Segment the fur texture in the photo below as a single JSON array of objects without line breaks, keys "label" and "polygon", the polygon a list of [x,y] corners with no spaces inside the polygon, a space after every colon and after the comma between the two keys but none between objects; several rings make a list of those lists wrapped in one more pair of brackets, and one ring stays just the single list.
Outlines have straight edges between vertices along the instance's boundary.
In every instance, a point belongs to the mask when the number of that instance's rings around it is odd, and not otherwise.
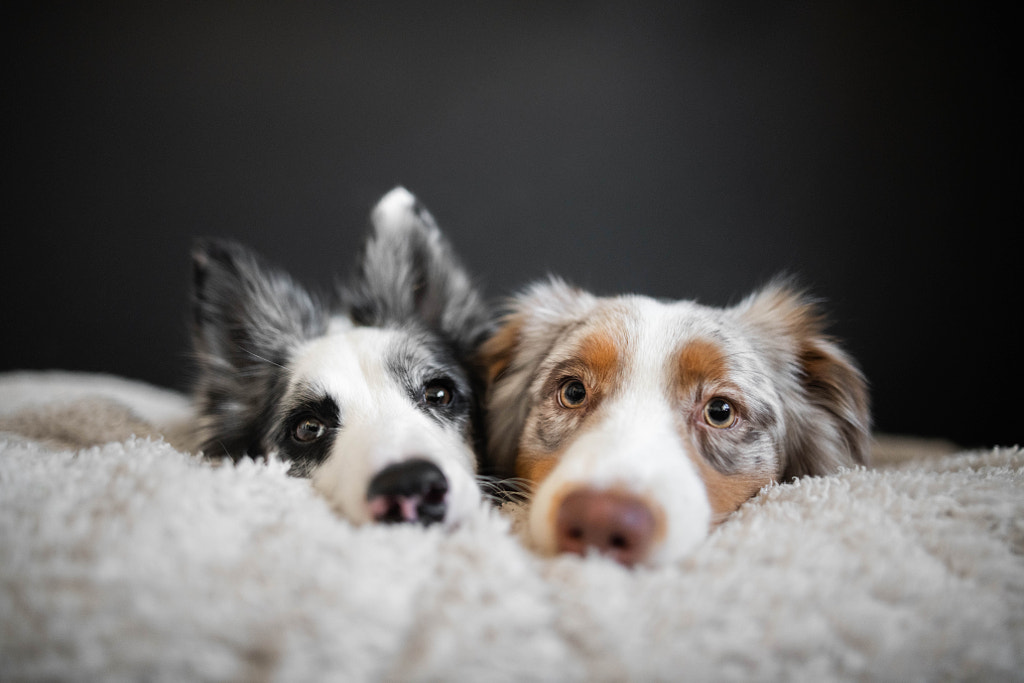
[{"label": "fur texture", "polygon": [[[485,334],[487,315],[480,297],[429,213],[405,189],[397,188],[380,200],[371,216],[373,226],[351,279],[331,300],[309,291],[241,244],[217,239],[200,240],[194,250],[193,345],[198,368],[194,395],[197,408],[197,442],[206,455],[231,457],[276,455],[289,462],[292,475],[312,476],[314,483],[343,514],[358,523],[382,518],[381,505],[409,503],[390,490],[384,492],[385,501],[373,501],[372,482],[388,468],[423,461],[441,488],[409,496],[432,495],[446,524],[459,521],[479,499],[473,441],[480,437],[479,382],[470,363],[470,352]],[[399,520],[435,521],[417,517],[415,508],[394,508]],[[423,483],[408,471],[398,477],[413,488]]]},{"label": "fur texture", "polygon": [[[499,475],[520,481],[533,493],[527,530],[530,541],[542,552],[601,550],[628,564],[671,561],[688,553],[720,521],[769,483],[834,472],[841,466],[866,463],[869,433],[868,398],[864,379],[852,361],[823,331],[823,320],[816,303],[784,282],[775,282],[734,307],[720,310],[688,301],[663,302],[639,296],[599,298],[554,280],[532,286],[513,301],[500,329],[482,348],[490,382],[488,400],[490,465]],[[609,536],[608,544],[589,540],[592,528]]]}]

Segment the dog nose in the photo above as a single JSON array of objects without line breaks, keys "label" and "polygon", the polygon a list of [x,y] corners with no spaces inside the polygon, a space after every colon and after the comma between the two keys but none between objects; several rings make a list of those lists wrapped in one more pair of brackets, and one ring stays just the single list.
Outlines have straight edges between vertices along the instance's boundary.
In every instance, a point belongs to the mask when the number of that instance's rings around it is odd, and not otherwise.
[{"label": "dog nose", "polygon": [[569,493],[563,500],[558,510],[556,524],[556,546],[558,551],[584,555],[590,548],[607,555],[624,565],[631,566],[645,559],[653,544],[656,522],[654,513],[649,505],[641,499],[628,493],[612,490],[599,490],[584,488]]},{"label": "dog nose", "polygon": [[425,525],[443,521],[447,508],[448,482],[442,471],[434,463],[421,459],[413,459],[390,465],[375,475],[368,486],[367,501],[371,516],[375,521],[384,523],[415,522]]}]

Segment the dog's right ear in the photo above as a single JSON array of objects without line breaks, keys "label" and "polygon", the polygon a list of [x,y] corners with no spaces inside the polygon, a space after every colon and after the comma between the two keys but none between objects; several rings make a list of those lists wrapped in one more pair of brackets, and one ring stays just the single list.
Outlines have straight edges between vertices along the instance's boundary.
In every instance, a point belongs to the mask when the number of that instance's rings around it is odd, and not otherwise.
[{"label": "dog's right ear", "polygon": [[522,429],[533,403],[528,394],[539,367],[559,337],[575,322],[585,319],[596,303],[595,297],[556,278],[534,284],[512,299],[497,331],[481,345],[478,360],[487,377],[486,408],[489,414],[488,452],[489,468],[500,476],[513,476],[516,453]]},{"label": "dog's right ear", "polygon": [[244,370],[263,363],[283,365],[288,349],[326,330],[327,318],[324,307],[309,293],[284,272],[270,267],[254,252],[231,240],[206,238],[195,241],[193,250],[192,327],[193,347],[201,363],[237,370]]},{"label": "dog's right ear", "polygon": [[193,247],[193,285],[191,294],[192,342],[196,366],[194,389],[197,417],[195,428],[198,448],[212,457],[261,454],[261,434],[269,420],[264,413],[268,397],[273,395],[282,376],[281,370],[294,346],[325,331],[328,321],[326,310],[315,298],[284,273],[267,266],[254,252],[229,240],[201,239]]}]

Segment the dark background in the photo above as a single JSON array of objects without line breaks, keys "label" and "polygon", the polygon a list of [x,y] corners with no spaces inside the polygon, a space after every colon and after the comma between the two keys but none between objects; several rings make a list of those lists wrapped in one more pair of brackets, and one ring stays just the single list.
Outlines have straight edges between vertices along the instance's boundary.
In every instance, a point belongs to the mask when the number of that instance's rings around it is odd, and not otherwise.
[{"label": "dark background", "polygon": [[1021,227],[1020,78],[1010,66],[1020,23],[975,3],[725,2],[652,4],[521,2],[367,4],[362,9],[329,3],[91,3],[59,11],[37,7],[5,22],[4,155],[0,369],[51,368],[110,372],[181,389],[188,383],[186,304],[190,240],[201,233],[233,236],[251,244],[308,283],[326,286],[350,266],[373,202],[393,185],[403,183],[428,205],[491,297],[500,297],[551,271],[602,293],[632,292],[729,304],[779,271],[789,271],[829,303],[834,327],[871,379],[877,426],[884,431],[948,438],[968,447],[1021,441],[1020,248],[1009,244]]}]

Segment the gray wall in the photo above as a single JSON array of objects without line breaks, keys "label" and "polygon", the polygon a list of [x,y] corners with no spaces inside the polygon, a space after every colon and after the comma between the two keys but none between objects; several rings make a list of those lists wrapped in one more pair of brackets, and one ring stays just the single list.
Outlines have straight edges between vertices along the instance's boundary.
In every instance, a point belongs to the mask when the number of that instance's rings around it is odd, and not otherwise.
[{"label": "gray wall", "polygon": [[179,388],[187,384],[186,297],[190,240],[198,234],[232,235],[256,247],[309,283],[326,285],[350,264],[374,200],[395,183],[406,184],[431,208],[491,296],[499,297],[550,271],[604,293],[628,291],[728,304],[779,271],[789,271],[829,302],[835,326],[872,381],[877,423],[882,430],[953,438],[966,446],[1021,440],[1020,284],[1010,273],[1019,260],[1006,243],[1008,229],[1021,226],[1019,153],[1020,79],[1009,71],[1009,18],[930,3],[725,2],[608,4],[519,2],[446,5],[368,3],[365,9],[341,9],[342,3],[201,3],[173,9],[148,3],[92,4],[59,13],[40,9],[8,24],[5,100],[1,369],[54,368],[112,372]]}]

